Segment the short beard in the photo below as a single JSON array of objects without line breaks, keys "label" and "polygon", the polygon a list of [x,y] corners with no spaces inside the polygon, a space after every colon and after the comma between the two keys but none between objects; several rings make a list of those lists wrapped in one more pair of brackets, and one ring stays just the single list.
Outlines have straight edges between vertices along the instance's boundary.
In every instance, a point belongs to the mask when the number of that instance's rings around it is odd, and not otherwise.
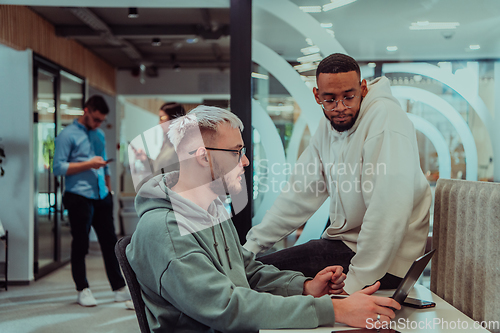
[{"label": "short beard", "polygon": [[223,171],[221,167],[220,167],[214,159],[213,162],[213,180],[210,185],[210,189],[215,193],[220,196],[225,195],[237,194],[239,191],[231,184],[227,181],[225,176],[227,173]]},{"label": "short beard", "polygon": [[331,125],[336,131],[341,132],[347,131],[353,127],[359,115],[361,107],[361,104],[363,100],[363,97],[361,97],[361,102],[360,100],[359,108],[356,114],[350,122],[346,124],[335,124],[333,120],[330,120],[326,114],[327,113],[323,112],[325,117],[327,118]]},{"label": "short beard", "polygon": [[334,123],[334,121],[329,119],[325,113],[325,117],[329,120],[331,125],[335,130],[339,132],[343,132],[348,130],[352,128],[356,121],[358,117],[359,113],[359,111],[358,111],[351,121],[345,124],[338,124]]}]

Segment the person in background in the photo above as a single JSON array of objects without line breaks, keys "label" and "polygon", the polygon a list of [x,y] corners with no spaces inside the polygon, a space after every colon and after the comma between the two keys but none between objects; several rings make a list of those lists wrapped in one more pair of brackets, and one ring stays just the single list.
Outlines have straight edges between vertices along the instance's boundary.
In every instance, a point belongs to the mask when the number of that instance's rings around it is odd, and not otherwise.
[{"label": "person in background", "polygon": [[162,105],[159,110],[159,125],[161,126],[163,133],[163,137],[162,146],[158,155],[155,159],[149,159],[144,149],[136,149],[132,146],[136,155],[136,159],[140,160],[144,165],[149,164],[152,169],[152,175],[156,175],[160,173],[164,174],[175,170],[179,170],[179,164],[177,155],[168,137],[168,127],[171,121],[186,114],[184,107],[181,104],[173,102],[169,102]]},{"label": "person in background", "polygon": [[105,147],[105,139],[104,132],[98,127],[104,122],[109,111],[107,104],[102,96],[96,95],[89,98],[84,106],[84,114],[63,130],[56,138],[53,165],[54,174],[65,176],[65,190],[63,198],[63,203],[68,212],[72,237],[71,252],[71,265],[72,275],[78,293],[77,300],[78,304],[88,307],[98,305],[92,293],[86,275],[85,258],[89,248],[89,234],[92,225],[96,233],[102,252],[107,276],[115,296],[115,301],[125,301],[130,300],[130,294],[120,270],[119,264],[114,253],[114,249],[117,239],[114,226],[113,211],[113,202],[108,164]]},{"label": "person in background", "polygon": [[140,220],[126,251],[126,255],[141,287],[148,322],[152,332],[255,332],[261,329],[292,328],[312,328],[322,325],[333,326],[335,322],[361,327],[367,326],[369,319],[387,323],[394,318],[394,311],[388,307],[400,310],[400,305],[391,298],[371,296],[379,287],[379,283],[346,298],[332,299],[330,295],[341,293],[345,276],[340,266],[327,266],[312,279],[298,272],[283,271],[255,260],[255,255],[242,247],[229,214],[220,198],[241,191],[245,166],[249,165],[241,135],[243,126],[239,118],[227,110],[200,105],[184,117],[174,120],[170,126],[169,137],[179,156],[180,170],[156,176],[143,185],[138,192],[135,203]]},{"label": "person in background", "polygon": [[159,111],[159,124],[167,124],[162,127],[164,134],[162,147],[159,154],[153,162],[154,170],[161,170],[161,173],[167,173],[175,170],[179,170],[179,166],[178,159],[173,146],[168,138],[168,126],[172,120],[185,115],[186,114],[185,110],[181,104],[173,102],[169,102],[162,105]]},{"label": "person in background", "polygon": [[265,251],[306,222],[327,199],[329,200],[329,223],[321,238],[258,258],[263,262],[280,268],[297,270],[311,276],[327,265],[342,264],[346,273],[345,292],[350,294],[380,280],[381,288],[392,289],[397,287],[415,259],[423,254],[429,230],[429,210],[432,200],[430,187],[420,167],[416,134],[412,123],[392,93],[389,81],[386,77],[380,77],[369,83],[361,79],[360,68],[356,61],[347,55],[336,53],[327,57],[320,62],[316,72],[317,87],[313,91],[316,101],[323,110],[324,117],[310,143],[298,160],[289,181],[291,190],[282,192],[261,222],[250,230],[244,247],[257,254]]}]

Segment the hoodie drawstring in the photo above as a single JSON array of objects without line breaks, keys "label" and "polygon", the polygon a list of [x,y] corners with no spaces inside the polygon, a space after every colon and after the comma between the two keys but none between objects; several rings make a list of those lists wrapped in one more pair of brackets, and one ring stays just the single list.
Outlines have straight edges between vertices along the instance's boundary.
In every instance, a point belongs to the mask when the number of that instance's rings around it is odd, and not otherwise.
[{"label": "hoodie drawstring", "polygon": [[221,225],[219,223],[220,228],[222,232],[223,237],[225,246],[225,250],[229,265],[229,268],[232,269],[232,267],[229,254],[229,247],[228,247],[226,239],[225,234]]},{"label": "hoodie drawstring", "polygon": [[[336,191],[335,199],[336,197],[335,204],[335,218],[332,224],[335,224],[336,221],[338,216],[338,204],[340,200],[339,185],[339,181],[340,179],[339,174],[337,169],[336,172]],[[337,165],[339,165],[341,160],[343,150],[346,143],[349,135],[346,135],[341,145],[338,156],[337,157]]]},{"label": "hoodie drawstring", "polygon": [[[228,247],[224,231],[222,227],[219,222],[219,225],[223,236],[225,248],[224,249],[226,254],[227,260],[228,258],[229,269],[232,269],[232,267],[229,254],[229,247]],[[214,246],[217,256],[218,260],[221,264],[223,267],[223,263],[221,259],[220,255],[218,251],[218,244],[216,240],[215,230],[215,226],[213,225],[211,229],[212,229],[212,232],[214,240]]]},{"label": "hoodie drawstring", "polygon": [[221,258],[219,254],[217,246],[218,246],[218,242],[217,244],[214,228],[215,230],[215,226],[212,226],[212,232],[214,241],[214,245],[213,243],[217,256],[218,260],[222,264]]}]

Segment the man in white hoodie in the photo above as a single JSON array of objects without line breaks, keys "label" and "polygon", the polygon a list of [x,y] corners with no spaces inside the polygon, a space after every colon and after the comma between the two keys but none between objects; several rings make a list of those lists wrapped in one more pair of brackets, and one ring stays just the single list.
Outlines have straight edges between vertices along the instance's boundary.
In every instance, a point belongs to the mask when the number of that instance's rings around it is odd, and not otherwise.
[{"label": "man in white hoodie", "polygon": [[429,226],[429,210],[432,198],[429,185],[420,167],[415,130],[411,122],[391,92],[389,80],[383,76],[369,83],[361,79],[359,66],[354,59],[346,55],[337,53],[326,57],[319,65],[316,72],[317,86],[313,91],[317,102],[322,108],[325,117],[321,122],[309,145],[299,158],[289,181],[291,190],[281,193],[260,224],[250,230],[244,247],[257,254],[265,251],[305,223],[328,197],[330,201],[329,224],[320,239],[258,258],[262,262],[274,265],[281,269],[291,269],[302,272],[307,276],[312,276],[323,267],[331,265],[342,265],[347,273],[344,290],[350,294],[380,280],[382,288],[391,289],[396,288],[414,260],[424,253]]}]

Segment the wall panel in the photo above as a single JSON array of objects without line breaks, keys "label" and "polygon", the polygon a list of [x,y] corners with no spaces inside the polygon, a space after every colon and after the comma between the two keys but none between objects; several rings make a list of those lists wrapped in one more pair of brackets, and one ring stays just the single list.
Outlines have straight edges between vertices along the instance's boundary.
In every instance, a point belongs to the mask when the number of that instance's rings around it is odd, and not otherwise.
[{"label": "wall panel", "polygon": [[114,96],[116,92],[115,82],[116,78],[116,69],[108,63],[103,60],[75,41],[56,36],[54,26],[28,8],[24,6],[0,5],[0,43],[17,50],[22,50],[31,49],[35,52],[68,69],[80,75],[85,77],[90,85],[106,93]]}]

